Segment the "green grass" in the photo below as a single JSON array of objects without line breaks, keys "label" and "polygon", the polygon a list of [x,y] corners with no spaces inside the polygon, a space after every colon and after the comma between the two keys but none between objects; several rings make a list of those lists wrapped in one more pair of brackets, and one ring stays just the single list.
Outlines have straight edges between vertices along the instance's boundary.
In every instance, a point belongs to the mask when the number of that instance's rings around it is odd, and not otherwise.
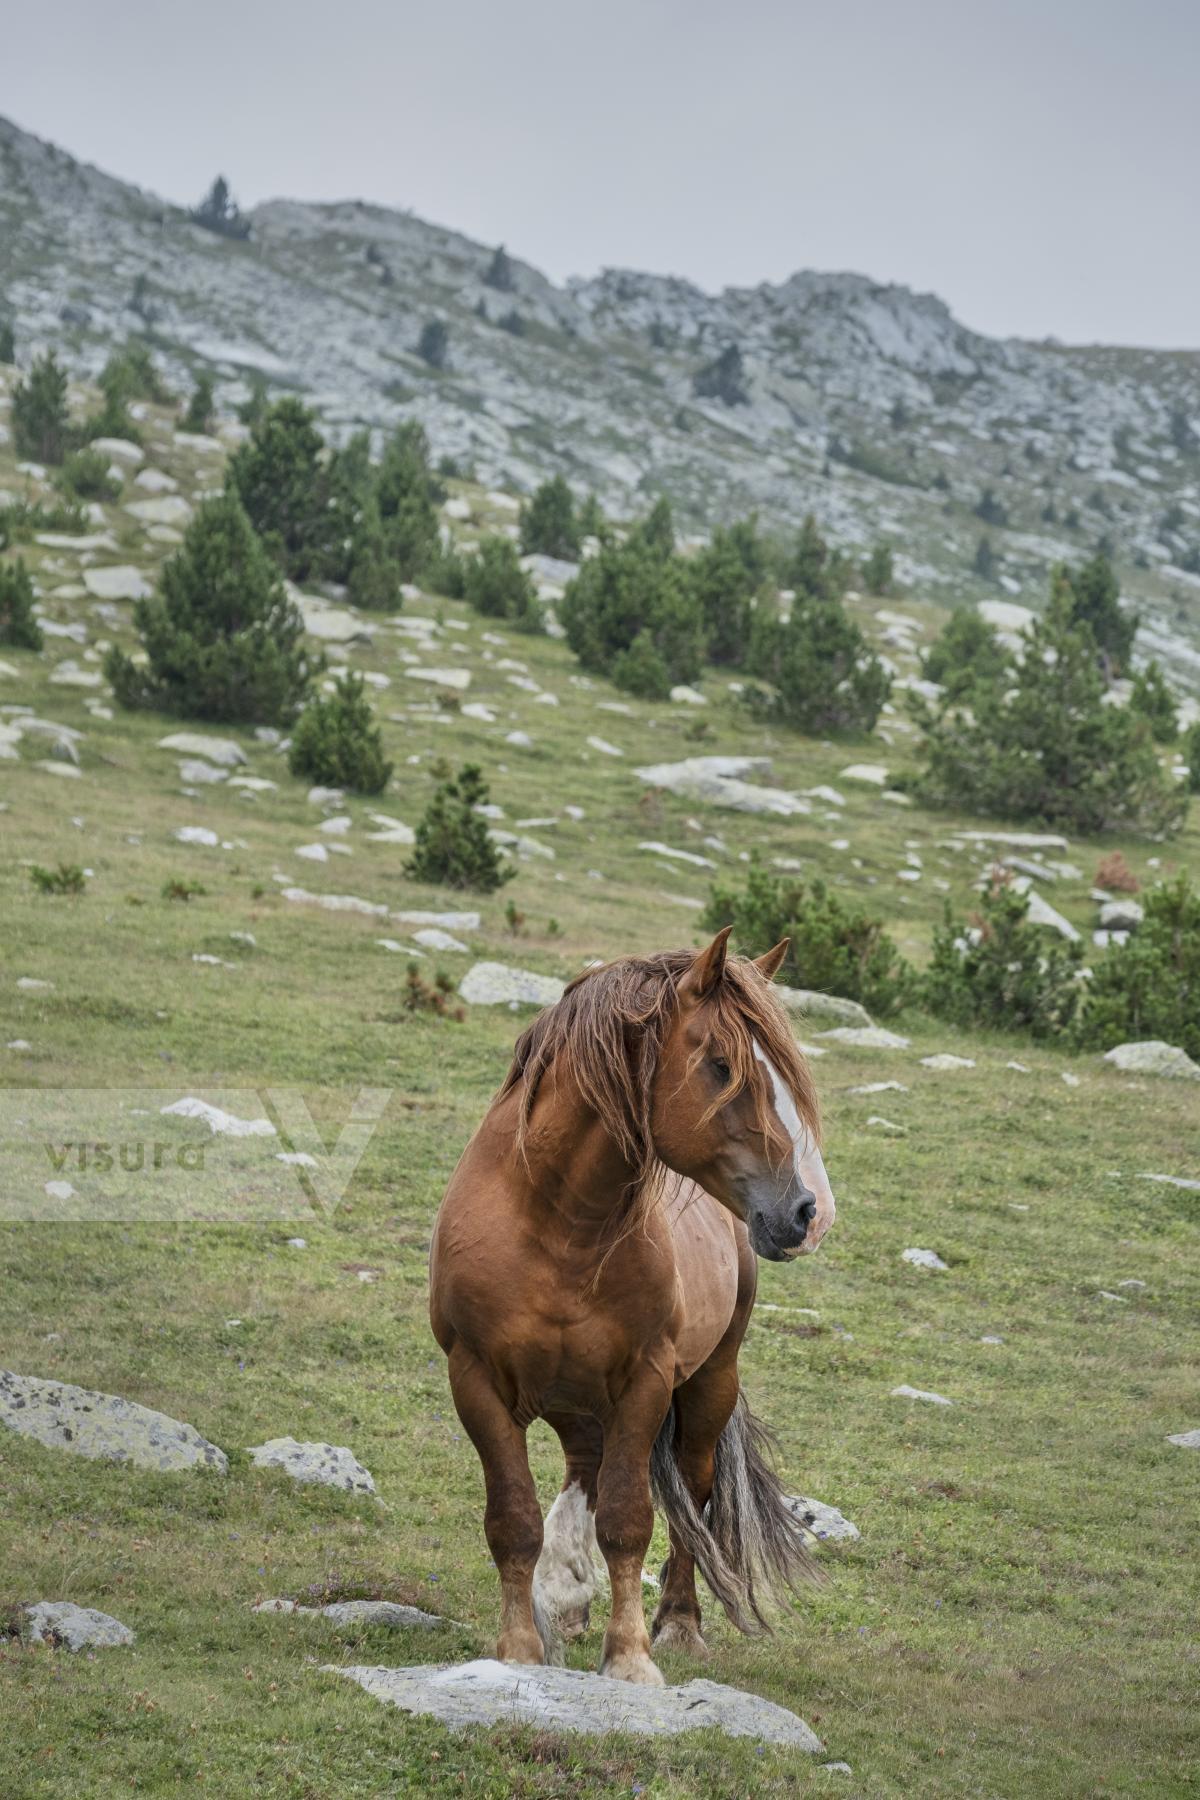
[{"label": "green grass", "polygon": [[[486,901],[470,953],[429,958],[456,978],[483,956],[568,976],[589,957],[695,941],[705,874],[638,850],[644,838],[710,854],[727,870],[744,851],[795,858],[878,907],[908,955],[923,958],[946,896],[965,909],[981,857],[945,847],[956,825],[839,780],[851,760],[904,761],[903,746],[819,745],[747,725],[714,677],[711,743],[690,742],[686,707],[596,711],[612,690],[575,687],[564,647],[512,635],[499,647],[460,605],[412,606],[454,620],[431,663],[462,644],[475,698],[498,706],[497,725],[420,717],[432,694],[402,674],[410,640],[383,628],[354,664],[392,678],[376,703],[398,773],[379,802],[349,801],[351,855],[317,866],[294,857],[321,819],[275,752],[235,733],[278,792],[251,799],[218,785],[185,799],[156,717],[91,718],[80,692],[47,681],[68,641],[4,655],[19,675],[0,680],[0,698],[84,729],[79,780],[3,763],[0,988],[4,1007],[2,1080],[15,1087],[297,1088],[332,1136],[360,1084],[392,1088],[391,1101],[340,1208],[298,1226],[8,1225],[0,1229],[0,1324],[4,1366],[119,1393],[186,1419],[232,1454],[229,1476],[158,1476],[71,1459],[5,1433],[0,1439],[0,1604],[60,1597],[112,1611],[138,1632],[134,1649],[89,1657],[0,1648],[0,1795],[18,1797],[202,1790],[227,1796],[765,1794],[1060,1796],[1186,1793],[1197,1776],[1196,1458],[1164,1438],[1200,1422],[1198,1196],[1134,1179],[1143,1169],[1200,1176],[1195,1089],[1120,1076],[1100,1062],[903,1018],[909,1052],[829,1049],[817,1064],[839,1220],[818,1256],[795,1268],[766,1267],[742,1366],[752,1402],[777,1430],[788,1483],[844,1509],[862,1542],[821,1552],[833,1578],[762,1641],[744,1641],[710,1611],[711,1676],[793,1707],[855,1771],[847,1780],[803,1757],[713,1737],[589,1740],[508,1728],[457,1735],[381,1707],[321,1665],[458,1659],[490,1652],[497,1610],[476,1457],[462,1436],[424,1310],[429,1226],[448,1173],[504,1070],[519,1018],[475,1009],[461,1025],[402,1009],[406,959],[376,947],[404,927],[289,905],[271,876],[403,907],[465,904],[405,879],[403,849],[365,840],[374,808],[415,821],[436,781],[436,758],[482,761],[508,825],[578,803],[586,817],[530,830],[556,850]],[[760,820],[646,792],[631,774],[637,763],[724,749],[770,754],[784,786],[841,785],[845,816]],[[307,1488],[250,1467],[244,1447],[283,1433],[349,1444],[374,1475],[386,1506]],[[257,1598],[306,1592],[398,1596],[462,1622],[432,1637],[253,1615]],[[1071,845],[1083,878],[1048,893],[1082,927],[1100,845]],[[1121,846],[1144,879],[1150,854],[1196,870],[1196,807],[1187,834],[1170,847]],[[82,896],[40,895],[29,866],[89,868]],[[541,1426],[531,1434],[539,1488],[548,1504],[558,1476],[557,1446]],[[562,704],[542,707],[494,666],[518,658]],[[184,847],[170,834],[183,823],[210,825],[232,849]],[[49,600],[49,614],[106,632],[84,600]],[[936,1074],[917,1060],[937,1049],[974,1057],[976,1068]],[[951,1270],[928,1274],[899,1259],[912,1244],[937,1249]],[[890,1398],[899,1382],[952,1396],[949,1410]],[[119,560],[160,555],[125,518]],[[72,558],[40,556],[43,588],[75,578]],[[894,1077],[910,1091],[856,1097],[855,1084]],[[569,1660],[595,1666],[603,1617]],[[923,857],[920,884],[896,880],[909,846]],[[152,459],[187,481],[188,459],[164,447]],[[174,881],[204,886],[185,906],[162,897]],[[589,732],[622,745],[620,761],[587,750]],[[515,938],[503,918],[510,897],[528,921]],[[532,753],[502,742],[517,725],[536,739]],[[668,1680],[694,1672],[678,1655],[663,1656]],[[877,1112],[906,1128],[894,1137],[866,1123]],[[233,971],[193,964],[195,952],[228,958]],[[50,991],[18,991],[22,974],[53,981]]]}]

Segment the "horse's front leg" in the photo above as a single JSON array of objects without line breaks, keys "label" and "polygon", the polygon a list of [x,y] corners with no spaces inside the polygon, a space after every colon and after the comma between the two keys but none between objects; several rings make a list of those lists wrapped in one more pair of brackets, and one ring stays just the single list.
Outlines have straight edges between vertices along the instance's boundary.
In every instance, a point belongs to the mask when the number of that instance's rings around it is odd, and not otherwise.
[{"label": "horse's front leg", "polygon": [[459,1343],[450,1351],[449,1376],[456,1410],[481,1459],[486,1487],[485,1535],[500,1576],[502,1594],[500,1631],[496,1653],[498,1660],[538,1665],[546,1660],[546,1648],[533,1620],[532,1581],[543,1540],[542,1518],[528,1461],[526,1436],[496,1391],[486,1368]]},{"label": "horse's front leg", "polygon": [[622,1396],[604,1427],[604,1453],[599,1476],[596,1521],[597,1539],[608,1568],[611,1587],[611,1615],[604,1639],[600,1673],[611,1678],[652,1685],[663,1685],[663,1677],[652,1660],[642,1601],[642,1570],[655,1522],[649,1482],[649,1454],[670,1402],[670,1381],[648,1367]]}]

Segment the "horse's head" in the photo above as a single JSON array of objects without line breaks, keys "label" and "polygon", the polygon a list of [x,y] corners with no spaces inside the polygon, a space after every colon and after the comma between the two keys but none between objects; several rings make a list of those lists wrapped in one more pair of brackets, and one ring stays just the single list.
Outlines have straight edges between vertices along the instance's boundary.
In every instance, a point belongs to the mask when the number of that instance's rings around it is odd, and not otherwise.
[{"label": "horse's head", "polygon": [[660,1050],[652,1098],[651,1121],[655,1152],[669,1168],[694,1180],[746,1223],[755,1252],[770,1260],[784,1260],[815,1250],[834,1218],[835,1204],[820,1152],[817,1102],[811,1079],[780,1004],[768,985],[787,954],[787,940],[754,962],[727,961],[727,929],[693,960],[676,986],[678,1004]]}]

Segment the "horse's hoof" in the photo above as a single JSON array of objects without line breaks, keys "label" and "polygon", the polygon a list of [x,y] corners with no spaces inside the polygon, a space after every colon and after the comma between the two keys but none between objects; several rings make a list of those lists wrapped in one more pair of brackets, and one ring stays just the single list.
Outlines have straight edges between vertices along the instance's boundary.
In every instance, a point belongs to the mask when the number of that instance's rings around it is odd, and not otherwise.
[{"label": "horse's hoof", "polygon": [[572,1641],[585,1634],[589,1627],[590,1619],[590,1607],[586,1604],[580,1608],[576,1608],[559,1615],[557,1623],[560,1634],[566,1641]]},{"label": "horse's hoof", "polygon": [[544,1647],[541,1639],[536,1632],[522,1632],[512,1631],[503,1635],[497,1643],[496,1654],[497,1661],[529,1665],[543,1665],[546,1660]]},{"label": "horse's hoof", "polygon": [[601,1664],[599,1673],[606,1678],[643,1685],[660,1687],[666,1684],[661,1672],[649,1657],[643,1653],[617,1655]]},{"label": "horse's hoof", "polygon": [[701,1660],[707,1660],[710,1652],[698,1626],[686,1616],[669,1616],[651,1630],[653,1642],[658,1647],[681,1651]]}]

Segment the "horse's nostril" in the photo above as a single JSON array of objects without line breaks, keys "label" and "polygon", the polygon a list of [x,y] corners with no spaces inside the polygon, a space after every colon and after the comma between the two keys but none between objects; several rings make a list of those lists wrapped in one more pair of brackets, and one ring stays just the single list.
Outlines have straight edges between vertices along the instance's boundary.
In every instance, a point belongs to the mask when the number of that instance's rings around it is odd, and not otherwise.
[{"label": "horse's nostril", "polygon": [[796,1214],[797,1226],[805,1233],[814,1220],[816,1212],[816,1199],[814,1195],[807,1192],[797,1205]]}]

